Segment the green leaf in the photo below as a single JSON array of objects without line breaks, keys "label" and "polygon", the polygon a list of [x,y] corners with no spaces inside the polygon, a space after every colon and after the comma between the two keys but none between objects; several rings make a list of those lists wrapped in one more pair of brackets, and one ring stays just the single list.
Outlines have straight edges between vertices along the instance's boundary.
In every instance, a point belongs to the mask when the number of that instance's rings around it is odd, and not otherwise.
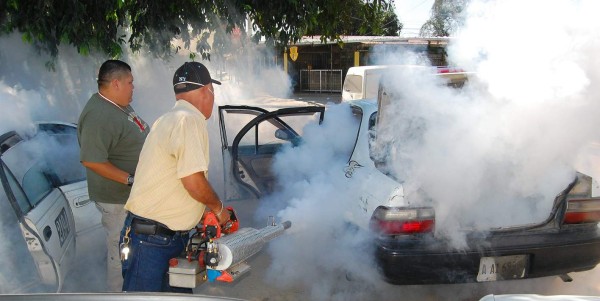
[{"label": "green leaf", "polygon": [[[165,57],[180,51],[182,47],[194,53],[193,58],[210,59],[214,56],[224,56],[232,44],[231,32],[236,26],[241,27],[242,33],[239,37],[240,47],[249,42],[259,42],[264,38],[266,45],[281,48],[297,41],[304,35],[321,35],[322,42],[337,41],[339,36],[363,32],[373,34],[399,33],[402,26],[391,9],[394,0],[320,0],[316,1],[290,0],[262,1],[247,0],[229,1],[220,0],[210,1],[188,0],[166,1],[115,0],[103,1],[60,1],[4,0],[0,22],[0,34],[8,34],[16,30],[23,32],[22,38],[24,42],[42,45],[41,49],[54,57],[58,54],[58,42],[73,45],[83,56],[95,51],[100,51],[112,57],[122,56],[124,46],[135,52],[146,49],[158,57]],[[252,34],[246,34],[244,26],[247,17],[252,21]],[[170,44],[176,38],[183,42],[181,47]],[[198,36],[200,40],[196,49],[190,49]],[[393,16],[390,22],[386,21],[390,14]],[[388,30],[385,24],[394,24]],[[121,33],[128,32],[128,38]],[[207,39],[211,33],[214,39]]]}]

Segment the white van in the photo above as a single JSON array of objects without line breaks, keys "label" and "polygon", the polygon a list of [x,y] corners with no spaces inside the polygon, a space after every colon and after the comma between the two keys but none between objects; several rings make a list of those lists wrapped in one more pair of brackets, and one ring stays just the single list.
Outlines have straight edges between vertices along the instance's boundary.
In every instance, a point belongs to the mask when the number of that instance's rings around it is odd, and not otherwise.
[{"label": "white van", "polygon": [[432,68],[432,73],[442,76],[448,79],[451,84],[458,80],[464,82],[467,73],[463,70],[459,68],[447,67],[429,67],[413,65],[375,65],[373,66],[359,66],[349,68],[344,81],[342,95],[342,101],[346,101],[356,99],[376,99],[378,92],[380,78],[383,72],[391,68]]},{"label": "white van", "polygon": [[343,86],[342,97],[342,101],[346,101],[355,99],[376,98],[378,93],[379,79],[383,70],[389,68],[389,66],[378,65],[380,66],[358,66],[349,68],[345,77]]}]

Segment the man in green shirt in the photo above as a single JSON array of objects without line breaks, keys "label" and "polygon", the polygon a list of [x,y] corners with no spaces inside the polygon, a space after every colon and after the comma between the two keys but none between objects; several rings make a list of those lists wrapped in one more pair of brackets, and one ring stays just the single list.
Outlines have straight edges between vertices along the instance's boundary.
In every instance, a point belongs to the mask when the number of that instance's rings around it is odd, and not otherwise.
[{"label": "man in green shirt", "polygon": [[107,233],[107,290],[112,291],[121,291],[122,285],[121,265],[118,244],[120,231],[127,213],[123,207],[129,196],[140,152],[149,130],[148,125],[138,116],[130,105],[134,88],[131,68],[127,63],[117,60],[108,60],[101,65],[98,76],[98,93],[94,93],[88,101],[79,118],[78,127],[78,138],[81,149],[80,154],[80,159],[87,172],[88,190],[90,198],[102,213],[102,223]]}]

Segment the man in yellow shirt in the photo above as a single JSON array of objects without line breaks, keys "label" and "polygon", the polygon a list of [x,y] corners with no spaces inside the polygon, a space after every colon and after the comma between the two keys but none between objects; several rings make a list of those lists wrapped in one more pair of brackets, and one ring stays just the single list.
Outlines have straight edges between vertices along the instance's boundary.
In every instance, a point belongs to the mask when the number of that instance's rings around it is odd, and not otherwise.
[{"label": "man in yellow shirt", "polygon": [[121,246],[130,248],[126,259],[123,255],[122,266],[124,280],[123,291],[173,291],[168,282],[167,272],[169,259],[180,255],[188,241],[189,231],[199,223],[206,208],[214,212],[222,225],[230,219],[229,214],[207,180],[207,174],[209,163],[209,150],[207,124],[206,120],[211,116],[214,103],[214,95],[213,84],[222,84],[211,78],[209,72],[205,66],[197,62],[187,62],[176,70],[173,79],[176,102],[174,107],[162,116],[154,123],[142,149],[136,173],[136,180],[124,209],[129,212],[121,232]]}]

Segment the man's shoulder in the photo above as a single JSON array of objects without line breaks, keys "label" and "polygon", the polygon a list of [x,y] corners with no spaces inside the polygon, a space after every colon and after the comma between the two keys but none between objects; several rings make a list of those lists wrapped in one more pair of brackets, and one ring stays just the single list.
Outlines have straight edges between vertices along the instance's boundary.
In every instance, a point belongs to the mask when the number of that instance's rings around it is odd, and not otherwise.
[{"label": "man's shoulder", "polygon": [[88,107],[93,106],[97,106],[100,102],[101,98],[100,97],[97,93],[95,93],[91,95],[87,102],[85,106]]},{"label": "man's shoulder", "polygon": [[85,116],[89,114],[91,112],[95,112],[101,105],[97,96],[97,94],[93,94],[88,100],[84,106],[82,111],[80,115],[80,118]]},{"label": "man's shoulder", "polygon": [[127,120],[123,118],[112,108],[110,103],[108,103],[102,99],[95,93],[88,101],[88,102],[82,111],[79,117],[78,124],[79,132],[94,131],[102,131],[99,133],[111,132],[120,129]]},{"label": "man's shoulder", "polygon": [[189,118],[193,116],[192,112],[185,108],[177,106],[174,106],[169,110],[161,115],[157,120],[169,121],[171,122],[177,120]]},{"label": "man's shoulder", "polygon": [[111,104],[105,101],[97,94],[93,94],[88,101],[84,107],[80,115],[80,119],[85,118],[100,118],[104,120],[109,119],[114,115],[110,113],[114,112],[114,109]]},{"label": "man's shoulder", "polygon": [[174,107],[174,108],[162,115],[157,121],[161,120],[159,123],[168,124],[172,126],[181,126],[185,127],[185,125],[203,123],[204,119],[202,115],[192,110],[185,108],[180,108]]}]

